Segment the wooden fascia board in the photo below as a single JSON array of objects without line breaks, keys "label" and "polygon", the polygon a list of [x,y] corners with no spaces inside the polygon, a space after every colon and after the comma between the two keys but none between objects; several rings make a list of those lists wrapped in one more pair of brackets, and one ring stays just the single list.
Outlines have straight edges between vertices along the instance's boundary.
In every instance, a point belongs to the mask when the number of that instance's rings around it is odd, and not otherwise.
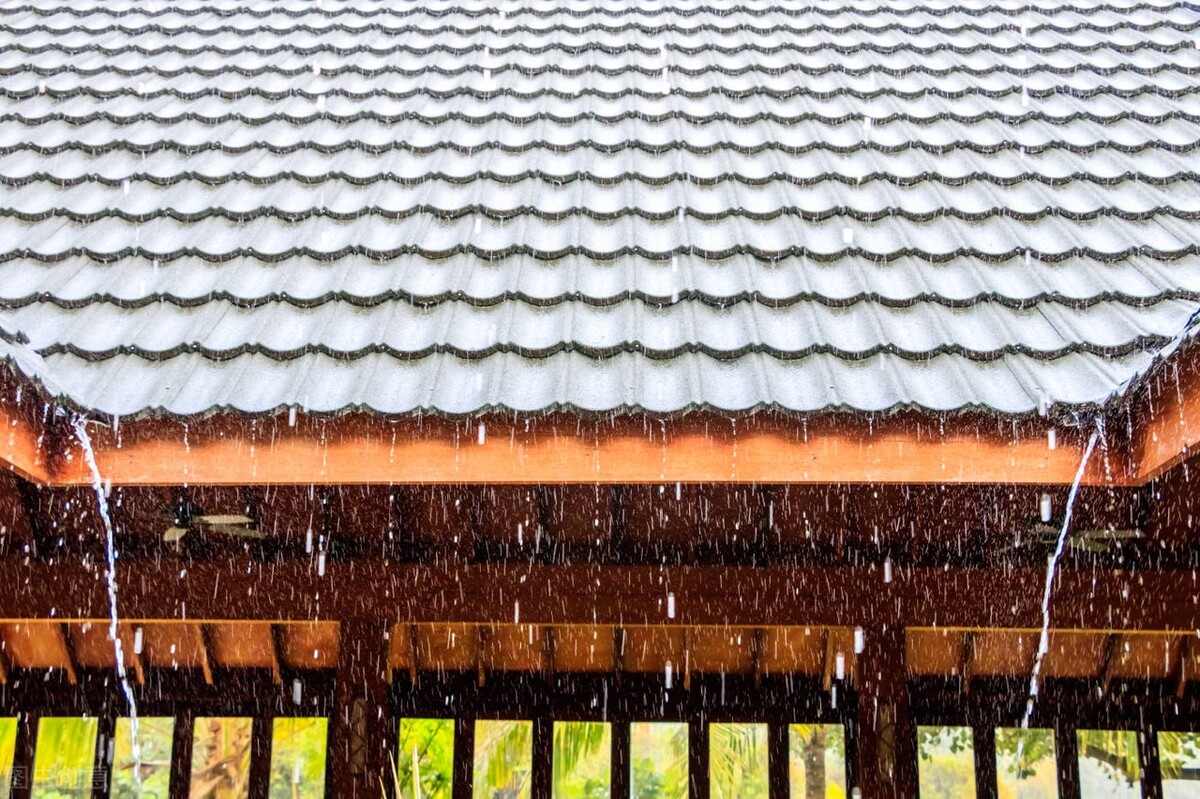
[{"label": "wooden fascia board", "polygon": [[[846,418],[804,422],[765,415],[741,420],[697,416],[659,422],[643,418],[594,423],[566,416],[548,417],[531,424],[496,418],[469,424],[440,420],[385,420],[351,416],[325,420],[303,420],[292,429],[285,420],[249,420],[220,417],[188,424],[163,421],[123,423],[118,433],[98,424],[91,434],[101,475],[114,485],[508,484],[805,483],[1070,484],[1075,477],[1090,430],[1059,429],[1051,449],[1046,420],[1007,422],[983,418],[939,421],[912,414],[874,421]],[[1105,464],[1094,458],[1085,475],[1085,484],[1127,485],[1127,449],[1112,441]],[[61,461],[49,480],[56,485],[87,485],[93,480],[75,441]],[[478,424],[486,430],[480,444]]]}]

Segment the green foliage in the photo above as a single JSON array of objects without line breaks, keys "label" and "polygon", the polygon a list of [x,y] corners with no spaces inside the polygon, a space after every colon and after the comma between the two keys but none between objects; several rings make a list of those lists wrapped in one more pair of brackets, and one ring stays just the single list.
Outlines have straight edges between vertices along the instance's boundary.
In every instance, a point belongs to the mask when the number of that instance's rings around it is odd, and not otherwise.
[{"label": "green foliage", "polygon": [[970,727],[930,727],[920,726],[918,730],[919,796],[923,799],[962,799],[976,796],[973,738]]},{"label": "green foliage", "polygon": [[709,778],[711,799],[766,799],[768,791],[768,727],[764,724],[716,723],[709,726]]},{"label": "green foliage", "polygon": [[11,791],[11,782],[12,768],[14,761],[17,730],[17,719],[13,717],[0,717],[0,799],[9,799]]},{"label": "green foliage", "polygon": [[323,799],[325,792],[325,779],[328,721],[324,718],[288,717],[275,719],[273,723],[269,793],[270,799]]},{"label": "green foliage", "polygon": [[631,755],[631,799],[688,799],[688,728],[686,724],[661,722],[633,722],[630,727]]},{"label": "green foliage", "polygon": [[473,799],[529,799],[531,790],[532,756],[532,721],[486,721],[481,720],[475,722],[473,785]]},{"label": "green foliage", "polygon": [[1055,753],[1054,730],[1045,729],[996,728],[995,733],[995,746],[998,765],[1003,773],[1009,774],[1017,780],[1025,780],[1036,776],[1040,768],[1047,765],[1053,770],[1056,766]]},{"label": "green foliage", "polygon": [[131,719],[119,717],[115,728],[112,794],[113,799],[135,799],[139,798],[136,769],[140,759],[141,799],[167,799],[169,793],[170,765],[173,743],[174,719],[169,717],[139,717],[137,738],[140,752],[139,758],[134,757]]},{"label": "green foliage", "polygon": [[611,725],[603,722],[555,722],[553,730],[553,799],[608,799],[611,793]]},{"label": "green foliage", "polygon": [[248,795],[252,727],[253,721],[249,718],[207,717],[195,719],[190,788],[190,799],[245,799]]},{"label": "green foliage", "polygon": [[34,799],[90,799],[95,764],[98,723],[96,718],[62,717],[47,717],[39,720],[35,753],[33,791]]},{"label": "green foliage", "polygon": [[452,793],[454,748],[454,721],[450,719],[425,719],[403,718],[400,725],[396,781],[396,795],[401,799],[416,799],[413,783],[414,752],[416,756],[416,768],[420,790],[419,799],[450,799]]},{"label": "green foliage", "polygon": [[1158,745],[1163,778],[1167,780],[1178,780],[1184,778],[1184,769],[1195,770],[1196,761],[1200,760],[1200,734],[1184,732],[1165,732],[1158,732]]},{"label": "green foliage", "polygon": [[1078,730],[1077,734],[1079,757],[1092,760],[1099,764],[1103,773],[1110,779],[1130,785],[1140,782],[1140,765],[1138,756],[1137,735],[1134,731],[1096,730]]}]

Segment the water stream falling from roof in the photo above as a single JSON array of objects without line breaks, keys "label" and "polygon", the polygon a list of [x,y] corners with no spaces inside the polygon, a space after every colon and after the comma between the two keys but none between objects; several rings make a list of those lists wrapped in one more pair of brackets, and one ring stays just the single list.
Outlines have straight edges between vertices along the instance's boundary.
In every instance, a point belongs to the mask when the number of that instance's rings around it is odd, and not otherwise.
[{"label": "water stream falling from roof", "polygon": [[1090,458],[1103,432],[1103,421],[1098,419],[1095,428],[1090,436],[1073,481],[1067,499],[1062,526],[1058,535],[1054,552],[1048,560],[1042,604],[1042,627],[1030,680],[1029,694],[1021,724],[1022,729],[1028,728],[1032,715],[1038,690],[1038,682],[1044,657],[1048,650],[1048,638],[1050,627],[1050,606],[1055,576],[1058,562],[1064,550],[1073,515],[1076,498]]},{"label": "water stream falling from roof", "polygon": [[137,797],[142,795],[141,755],[138,730],[139,726],[136,700],[132,690],[125,664],[122,641],[118,633],[118,614],[116,573],[115,568],[116,555],[115,532],[109,511],[106,486],[97,464],[93,447],[86,426],[86,418],[76,417],[73,427],[92,478],[92,486],[97,499],[98,509],[105,531],[106,558],[106,582],[109,601],[109,636],[113,643],[117,675],[129,707],[131,748],[134,764],[133,771]]}]

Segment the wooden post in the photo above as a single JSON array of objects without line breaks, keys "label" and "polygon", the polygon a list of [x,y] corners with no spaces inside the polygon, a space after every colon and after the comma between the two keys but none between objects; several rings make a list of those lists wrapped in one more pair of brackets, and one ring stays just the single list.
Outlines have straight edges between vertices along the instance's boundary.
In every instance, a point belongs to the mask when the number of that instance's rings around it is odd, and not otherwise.
[{"label": "wooden post", "polygon": [[455,737],[453,753],[453,766],[452,799],[472,799],[472,787],[474,752],[474,720],[469,718],[458,718],[455,722]]},{"label": "wooden post", "polygon": [[865,630],[864,651],[859,656],[857,671],[857,773],[863,799],[915,799],[917,795],[917,760],[915,730],[910,721],[905,660],[905,632],[903,628],[882,626]]},{"label": "wooden post", "polygon": [[689,724],[688,736],[689,752],[689,799],[709,799],[709,733],[707,720],[702,711],[695,714]]},{"label": "wooden post", "polygon": [[790,775],[789,750],[789,725],[785,722],[780,723],[772,723],[769,728],[769,741],[768,745],[769,761],[769,799],[788,799],[790,792],[789,779]]},{"label": "wooden post", "polygon": [[190,711],[185,711],[175,717],[173,733],[169,795],[170,799],[189,799],[193,745],[194,717]]},{"label": "wooden post", "polygon": [[104,713],[97,718],[98,724],[96,750],[92,780],[92,799],[107,799],[111,790],[112,774],[112,763],[109,759],[109,754],[115,738],[116,718]]},{"label": "wooden post", "polygon": [[1153,725],[1145,725],[1139,732],[1139,761],[1142,777],[1142,799],[1163,799],[1162,775],[1157,735],[1157,731]]},{"label": "wooden post", "polygon": [[1081,799],[1079,773],[1078,750],[1078,742],[1075,728],[1064,724],[1057,724],[1055,728],[1055,743],[1058,777],[1058,799]]},{"label": "wooden post", "polygon": [[546,712],[540,712],[533,721],[531,799],[551,799],[553,776],[553,721]]},{"label": "wooden post", "polygon": [[390,793],[392,784],[389,753],[394,743],[390,737],[392,710],[387,680],[387,622],[372,618],[341,622],[334,711],[329,744],[332,780],[328,794],[335,799],[377,799]]},{"label": "wooden post", "polygon": [[38,724],[38,716],[28,713],[19,715],[11,784],[11,799],[30,799],[32,795],[36,741]]},{"label": "wooden post", "polygon": [[273,729],[273,719],[268,717],[258,717],[253,720],[251,744],[251,756],[248,793],[249,799],[268,799],[270,792],[270,781]]},{"label": "wooden post", "polygon": [[631,790],[631,730],[629,721],[612,722],[611,799],[629,799]]},{"label": "wooden post", "polygon": [[988,723],[974,726],[973,731],[973,748],[975,760],[976,788],[976,799],[997,799],[998,787],[995,748],[995,729],[992,724]]}]

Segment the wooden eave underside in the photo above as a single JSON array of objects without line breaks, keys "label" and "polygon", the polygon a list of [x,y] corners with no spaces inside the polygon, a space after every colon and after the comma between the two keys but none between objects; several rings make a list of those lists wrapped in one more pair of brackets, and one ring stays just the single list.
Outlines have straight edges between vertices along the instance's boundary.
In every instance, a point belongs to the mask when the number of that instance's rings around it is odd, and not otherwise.
[{"label": "wooden eave underside", "polygon": [[[1073,481],[1091,429],[1056,429],[1056,447],[1049,446],[1051,424],[1041,419],[1016,421],[963,415],[944,420],[903,413],[874,421],[844,415],[804,421],[768,414],[737,420],[699,414],[670,420],[631,418],[599,421],[554,414],[529,421],[491,416],[468,422],[426,418],[390,420],[351,415],[326,419],[300,417],[292,427],[286,415],[262,419],[219,416],[189,422],[158,420],[89,423],[99,471],[113,485],[511,484],[518,483],[575,484],[690,483],[983,483],[1068,484]],[[67,416],[50,416],[42,423],[35,408],[0,407],[0,456],[19,475],[40,485],[89,485],[93,479]],[[1105,443],[1105,456],[1092,461],[1085,475],[1086,484],[1132,485],[1127,445],[1114,434]]]}]

